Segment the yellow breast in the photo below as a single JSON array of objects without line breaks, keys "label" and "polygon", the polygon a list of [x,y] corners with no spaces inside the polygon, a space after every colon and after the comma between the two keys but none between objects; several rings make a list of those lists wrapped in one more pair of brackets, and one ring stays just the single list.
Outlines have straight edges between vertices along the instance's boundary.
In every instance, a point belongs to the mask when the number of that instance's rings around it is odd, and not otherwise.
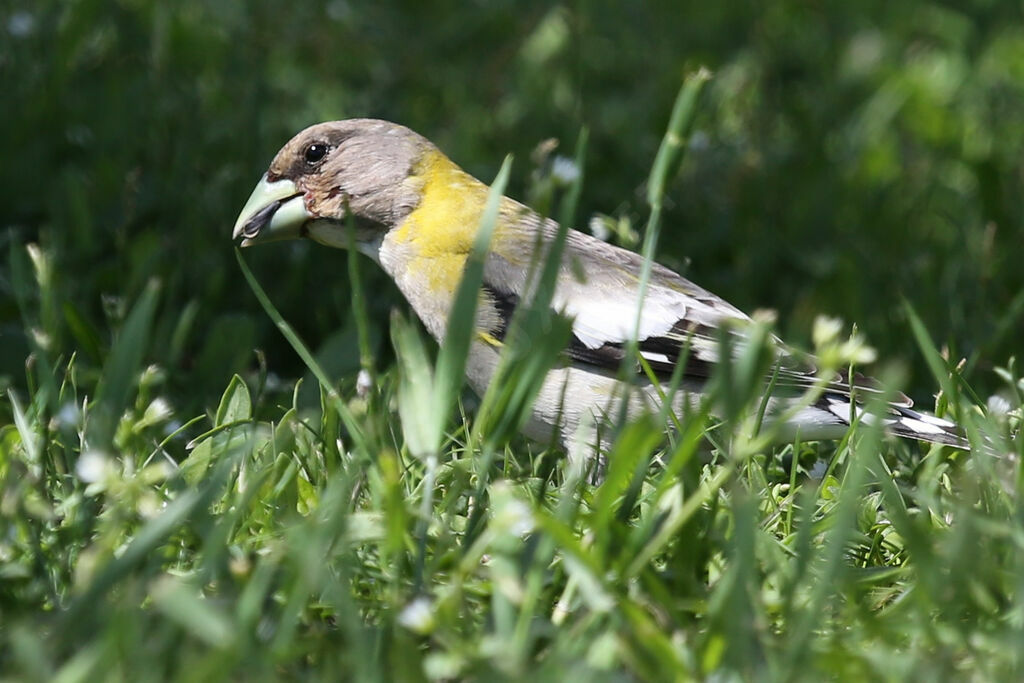
[{"label": "yellow breast", "polygon": [[[421,198],[419,204],[393,232],[391,238],[394,244],[403,248],[406,267],[415,270],[415,275],[432,289],[453,293],[458,284],[479,228],[489,191],[485,184],[466,173],[437,150],[431,150],[414,168],[409,180],[421,185]],[[531,214],[528,208],[503,196],[491,243],[491,250],[510,263],[529,265],[534,246],[535,231],[520,228],[524,214]],[[530,221],[531,226],[540,221]]]},{"label": "yellow breast", "polygon": [[466,258],[472,247],[486,200],[488,190],[486,186],[463,171],[437,150],[427,153],[414,169],[412,179],[421,183],[421,199],[418,205],[396,229],[393,235],[395,243],[406,247],[411,257],[409,267],[423,269],[422,274],[432,288],[454,289],[464,268]]}]

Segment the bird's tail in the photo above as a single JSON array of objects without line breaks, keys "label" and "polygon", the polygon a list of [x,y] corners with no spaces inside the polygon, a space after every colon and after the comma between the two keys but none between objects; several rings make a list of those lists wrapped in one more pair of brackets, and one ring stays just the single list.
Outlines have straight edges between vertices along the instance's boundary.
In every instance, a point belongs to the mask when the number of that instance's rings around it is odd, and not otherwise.
[{"label": "bird's tail", "polygon": [[[822,388],[820,375],[814,365],[794,366],[794,362],[801,359],[791,354],[782,357],[790,365],[780,365],[773,376],[774,390],[780,390],[778,400],[769,402],[769,414],[780,421],[776,424],[782,434],[791,434],[797,429],[803,438],[816,439],[842,438],[853,422],[879,426],[888,434],[898,437],[946,445],[965,450],[971,448],[962,427],[953,421],[913,409],[913,401],[901,393],[887,389],[875,380],[859,373],[837,372]],[[794,416],[792,410],[795,402],[802,406],[808,391],[823,391],[811,405],[799,408]]]},{"label": "bird's tail", "polygon": [[870,412],[860,403],[852,404],[849,395],[826,393],[814,407],[820,410],[826,410],[841,424],[849,426],[851,419],[856,419],[867,425],[879,423],[885,431],[899,437],[946,445],[962,449],[968,449],[970,445],[964,436],[962,428],[952,421],[912,409],[909,402],[888,403],[884,413],[878,414]]}]

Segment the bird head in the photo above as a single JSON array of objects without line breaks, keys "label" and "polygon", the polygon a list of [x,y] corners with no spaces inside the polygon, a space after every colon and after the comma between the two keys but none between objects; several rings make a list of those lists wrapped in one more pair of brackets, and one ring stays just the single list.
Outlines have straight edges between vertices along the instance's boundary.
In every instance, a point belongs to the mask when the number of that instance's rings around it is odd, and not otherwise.
[{"label": "bird head", "polygon": [[419,194],[414,168],[427,152],[435,148],[429,141],[403,126],[384,121],[365,119],[352,119],[318,124],[299,132],[277,154],[242,210],[234,226],[233,238],[242,238],[242,246],[279,240],[306,237],[333,247],[347,247],[346,225],[350,218],[356,227],[355,241],[360,246],[379,240],[385,231],[396,225],[416,207]]}]

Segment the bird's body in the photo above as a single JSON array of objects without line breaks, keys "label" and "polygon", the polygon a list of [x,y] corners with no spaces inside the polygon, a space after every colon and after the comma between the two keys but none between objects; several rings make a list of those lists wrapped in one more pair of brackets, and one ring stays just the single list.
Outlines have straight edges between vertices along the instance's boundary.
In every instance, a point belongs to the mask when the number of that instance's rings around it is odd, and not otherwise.
[{"label": "bird's body", "polygon": [[[245,243],[306,236],[329,246],[346,247],[345,221],[351,214],[357,225],[356,244],[393,279],[431,335],[442,341],[455,295],[481,221],[489,187],[461,170],[426,139],[399,125],[364,118],[315,125],[297,134],[278,154],[239,217],[233,234]],[[619,414],[620,401],[626,400],[629,414],[659,407],[658,389],[643,373],[627,384],[619,379],[628,340],[636,333],[639,354],[659,378],[667,381],[681,361],[682,391],[676,395],[674,410],[696,401],[719,360],[720,330],[727,328],[740,340],[753,321],[742,311],[664,267],[654,264],[637,317],[643,258],[575,230],[568,230],[551,305],[573,321],[567,363],[550,371],[535,402],[526,433],[541,440],[555,433],[567,443],[582,427],[587,435]],[[539,267],[558,231],[558,225],[510,198],[502,198],[484,270],[474,337],[467,362],[467,381],[481,395],[495,370],[510,317],[519,304],[530,301]],[[769,399],[767,415],[784,418],[791,433],[799,431],[804,438],[833,438],[845,432],[855,411],[849,386],[838,378],[829,380],[815,403],[791,409],[785,389],[802,391],[820,381],[804,362],[773,337],[776,385],[785,391]],[[879,419],[895,435],[959,445],[954,423],[911,410],[909,401],[899,400]]]}]

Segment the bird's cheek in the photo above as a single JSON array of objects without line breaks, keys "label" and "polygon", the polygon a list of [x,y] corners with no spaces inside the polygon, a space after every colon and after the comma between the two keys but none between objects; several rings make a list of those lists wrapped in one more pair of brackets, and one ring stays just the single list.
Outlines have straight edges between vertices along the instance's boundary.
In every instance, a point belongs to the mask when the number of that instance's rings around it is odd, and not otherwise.
[{"label": "bird's cheek", "polygon": [[307,210],[312,216],[334,220],[343,220],[347,214],[347,197],[342,193],[340,188],[332,188],[325,193],[318,195],[310,191],[305,194],[304,199]]}]

